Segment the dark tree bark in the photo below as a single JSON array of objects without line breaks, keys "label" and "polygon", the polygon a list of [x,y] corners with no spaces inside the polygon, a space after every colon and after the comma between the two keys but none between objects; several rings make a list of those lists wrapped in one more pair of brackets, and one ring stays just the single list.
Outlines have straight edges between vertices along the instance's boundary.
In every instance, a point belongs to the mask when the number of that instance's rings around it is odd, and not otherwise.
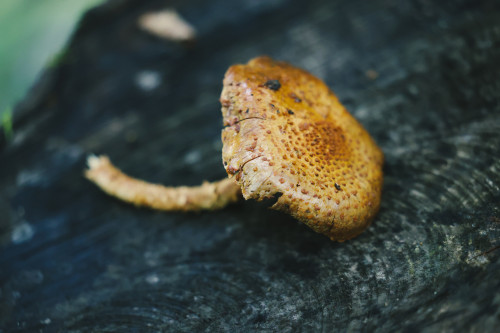
[{"label": "dark tree bark", "polygon": [[[197,42],[185,44],[160,40],[137,27],[139,15],[162,7],[165,1],[123,1],[115,1],[86,13],[58,67],[48,70],[15,112],[13,141],[0,143],[0,331],[188,331],[423,331],[492,331],[499,326],[500,182],[500,1],[364,1],[360,0],[316,1],[173,1],[169,4],[197,29]],[[325,80],[355,117],[364,125],[385,152],[384,183],[381,210],[372,226],[360,236],[343,244],[335,243],[261,203],[243,202],[213,213],[164,213],[131,207],[103,194],[82,176],[87,154],[106,154],[129,175],[162,185],[194,185],[226,177],[221,159],[219,97],[224,71],[234,63],[243,63],[263,53],[290,62]]]}]

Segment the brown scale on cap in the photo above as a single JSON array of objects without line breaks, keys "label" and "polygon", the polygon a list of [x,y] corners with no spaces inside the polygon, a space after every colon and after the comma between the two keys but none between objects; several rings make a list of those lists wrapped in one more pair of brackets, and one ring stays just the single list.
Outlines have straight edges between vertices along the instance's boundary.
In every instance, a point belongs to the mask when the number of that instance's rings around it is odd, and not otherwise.
[{"label": "brown scale on cap", "polygon": [[229,68],[225,75],[221,101],[225,127],[222,133],[224,165],[228,174],[233,175],[240,186],[245,199],[261,200],[281,195],[272,208],[288,213],[318,232],[326,235],[333,240],[342,241],[355,237],[369,225],[379,208],[381,194],[383,154],[367,132],[344,108],[333,93],[322,81],[308,73],[283,62],[278,62],[266,57],[252,59],[247,65],[236,65]]}]

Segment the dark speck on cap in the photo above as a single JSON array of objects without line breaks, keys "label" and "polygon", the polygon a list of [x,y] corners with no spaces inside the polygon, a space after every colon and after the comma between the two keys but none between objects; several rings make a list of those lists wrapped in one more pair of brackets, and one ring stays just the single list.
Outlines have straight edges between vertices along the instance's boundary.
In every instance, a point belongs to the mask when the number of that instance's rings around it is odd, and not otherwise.
[{"label": "dark speck on cap", "polygon": [[280,82],[277,80],[268,80],[264,85],[265,87],[275,91],[279,90],[281,86]]}]

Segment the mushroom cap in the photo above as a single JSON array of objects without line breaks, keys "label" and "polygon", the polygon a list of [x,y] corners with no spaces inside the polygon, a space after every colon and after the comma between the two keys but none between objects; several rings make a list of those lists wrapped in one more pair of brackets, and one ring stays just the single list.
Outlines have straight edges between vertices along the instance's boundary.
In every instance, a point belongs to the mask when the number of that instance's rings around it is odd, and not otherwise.
[{"label": "mushroom cap", "polygon": [[229,68],[225,75],[221,101],[225,128],[222,132],[224,166],[229,176],[233,176],[241,187],[244,198],[260,200],[272,198],[278,198],[272,208],[289,214],[307,225],[315,231],[338,241],[344,241],[361,233],[371,222],[379,208],[381,195],[383,154],[366,130],[348,112],[329,88],[319,79],[305,71],[283,62],[275,61],[268,57],[258,57],[243,65],[235,65]]}]

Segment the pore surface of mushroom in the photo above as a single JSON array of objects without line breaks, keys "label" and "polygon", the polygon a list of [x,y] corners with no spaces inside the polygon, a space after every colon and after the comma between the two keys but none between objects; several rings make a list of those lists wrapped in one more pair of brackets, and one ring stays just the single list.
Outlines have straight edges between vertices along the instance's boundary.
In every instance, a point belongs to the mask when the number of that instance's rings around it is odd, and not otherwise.
[{"label": "pore surface of mushroom", "polygon": [[225,75],[221,101],[225,127],[222,133],[224,165],[228,174],[235,177],[245,198],[259,200],[280,196],[272,208],[288,213],[318,232],[340,241],[352,238],[364,230],[372,220],[379,207],[381,194],[383,154],[367,132],[344,108],[333,93],[321,80],[302,70],[283,62],[277,62],[268,57],[260,57],[252,60],[247,64],[231,66]]},{"label": "pore surface of mushroom", "polygon": [[321,80],[302,70],[283,62],[277,62],[268,57],[258,57],[243,65],[236,65],[229,68],[225,75],[221,101],[225,128],[222,132],[224,166],[230,178],[196,187],[167,187],[138,180],[124,174],[105,157],[90,157],[85,175],[108,194],[139,206],[146,206],[154,209],[187,211],[219,209],[238,200],[241,191],[245,199],[261,200],[271,198],[278,198],[272,208],[285,212],[333,240],[342,241],[355,237],[369,225],[379,208],[381,195],[383,154],[366,131],[346,110],[331,91]]}]

